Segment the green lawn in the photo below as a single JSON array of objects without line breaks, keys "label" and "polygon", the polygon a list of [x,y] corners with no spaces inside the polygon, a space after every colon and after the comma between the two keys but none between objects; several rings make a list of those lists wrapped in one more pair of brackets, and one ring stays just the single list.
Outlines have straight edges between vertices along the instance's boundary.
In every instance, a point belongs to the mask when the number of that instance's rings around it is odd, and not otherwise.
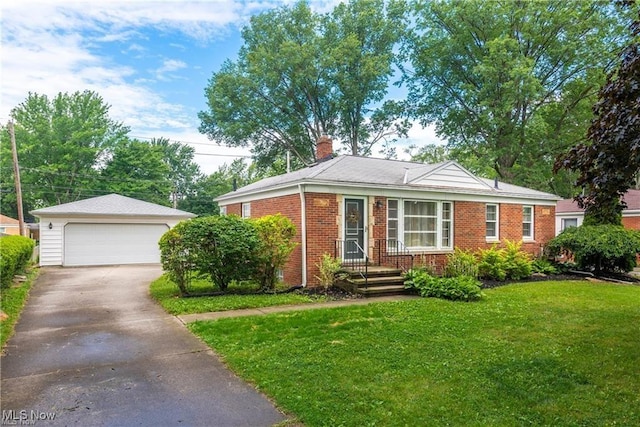
[{"label": "green lawn", "polygon": [[189,327],[223,357],[231,368],[276,401],[278,406],[308,426],[435,425],[517,426],[524,425],[575,426],[640,425],[640,287],[577,282],[543,282],[513,285],[484,291],[488,296],[481,302],[467,303],[430,299],[306,311],[193,323]]},{"label": "green lawn", "polygon": [[[157,300],[166,311],[174,315],[200,313],[272,306],[294,304],[302,304],[326,301],[327,297],[306,295],[298,293],[266,294],[255,294],[256,288],[230,286],[230,291],[235,293],[227,295],[181,298],[177,288],[166,276],[162,276],[153,282],[150,287],[150,292],[153,298]],[[211,283],[203,280],[195,280],[192,284],[193,292],[214,292]]]},{"label": "green lawn", "polygon": [[39,269],[32,269],[27,274],[27,281],[13,286],[9,288],[1,290],[0,301],[0,308],[8,317],[0,322],[0,348],[4,348],[5,343],[13,334],[15,324],[18,320],[21,312],[26,302],[32,284],[38,276]]}]

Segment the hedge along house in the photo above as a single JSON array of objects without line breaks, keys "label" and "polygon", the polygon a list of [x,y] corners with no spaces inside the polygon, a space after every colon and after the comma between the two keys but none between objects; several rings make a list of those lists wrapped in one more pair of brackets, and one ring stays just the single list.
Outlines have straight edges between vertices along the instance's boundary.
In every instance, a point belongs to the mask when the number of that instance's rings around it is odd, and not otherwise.
[{"label": "hedge along house", "polygon": [[477,177],[453,161],[436,164],[426,164],[346,155],[333,157],[331,139],[324,137],[317,142],[318,162],[304,169],[262,180],[216,198],[223,214],[236,214],[246,218],[280,213],[291,219],[297,227],[298,245],[283,272],[283,280],[288,284],[318,285],[318,265],[324,252],[340,258],[345,266],[384,265],[407,268],[417,262],[430,265],[440,270],[455,247],[473,250],[489,247],[505,239],[524,242],[522,248],[534,255],[539,254],[545,243],[555,235],[555,205],[559,198],[555,195]]},{"label": "hedge along house", "polygon": [[115,194],[112,194],[30,211],[40,220],[40,266],[81,266],[160,263],[159,239],[168,230],[180,221],[194,217],[191,213]]}]

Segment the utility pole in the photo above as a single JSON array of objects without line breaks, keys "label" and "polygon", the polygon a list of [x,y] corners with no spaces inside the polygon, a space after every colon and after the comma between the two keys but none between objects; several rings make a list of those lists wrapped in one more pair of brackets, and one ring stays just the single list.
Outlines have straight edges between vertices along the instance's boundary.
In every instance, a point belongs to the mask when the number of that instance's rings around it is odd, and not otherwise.
[{"label": "utility pole", "polygon": [[20,172],[18,160],[14,128],[13,120],[9,120],[8,127],[10,135],[13,161],[14,174],[17,202],[17,209],[19,225],[19,231],[21,236],[23,236],[24,230],[24,220],[22,198],[21,187]]}]

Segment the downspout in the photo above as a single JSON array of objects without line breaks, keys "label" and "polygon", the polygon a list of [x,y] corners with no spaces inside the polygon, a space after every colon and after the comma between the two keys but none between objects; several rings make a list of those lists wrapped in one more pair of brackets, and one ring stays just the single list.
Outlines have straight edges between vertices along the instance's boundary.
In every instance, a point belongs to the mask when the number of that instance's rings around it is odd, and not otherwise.
[{"label": "downspout", "polygon": [[306,240],[307,236],[306,223],[306,205],[304,191],[304,187],[302,184],[298,184],[299,191],[300,195],[301,207],[301,239],[302,261],[302,281],[301,286],[306,287],[307,285],[307,257]]}]

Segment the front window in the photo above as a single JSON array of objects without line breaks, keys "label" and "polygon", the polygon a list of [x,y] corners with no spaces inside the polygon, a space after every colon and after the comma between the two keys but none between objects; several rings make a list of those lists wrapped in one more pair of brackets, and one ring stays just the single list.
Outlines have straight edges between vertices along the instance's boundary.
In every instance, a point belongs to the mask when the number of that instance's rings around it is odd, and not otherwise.
[{"label": "front window", "polygon": [[387,214],[387,237],[389,241],[389,248],[395,248],[398,241],[402,242],[405,247],[415,249],[450,249],[453,245],[453,229],[452,224],[453,220],[452,203],[448,202],[413,200],[400,200],[389,199]]},{"label": "front window", "polygon": [[407,247],[435,247],[437,240],[437,206],[436,202],[404,201],[404,242]]},{"label": "front window", "polygon": [[221,206],[220,205],[219,210],[221,216],[227,215],[227,207],[225,206]]},{"label": "front window", "polygon": [[498,205],[494,204],[486,204],[486,239],[498,239]]},{"label": "front window", "polygon": [[250,218],[251,216],[251,204],[249,203],[242,203],[242,218]]},{"label": "front window", "polygon": [[531,240],[534,238],[533,231],[533,206],[524,206],[523,209],[523,239]]}]

